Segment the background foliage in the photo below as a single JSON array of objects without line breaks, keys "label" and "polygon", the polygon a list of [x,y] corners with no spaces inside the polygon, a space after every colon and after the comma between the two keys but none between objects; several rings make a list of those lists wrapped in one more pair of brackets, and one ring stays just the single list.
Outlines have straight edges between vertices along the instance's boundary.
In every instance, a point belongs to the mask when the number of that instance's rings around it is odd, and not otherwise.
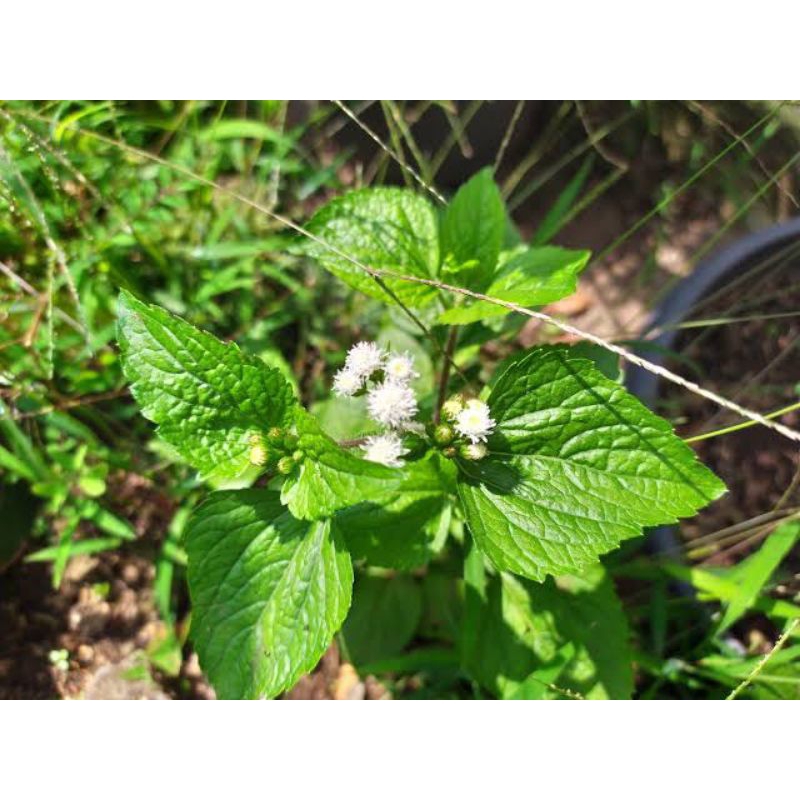
[{"label": "background foliage", "polygon": [[[4,696],[90,695],[103,662],[126,664],[128,683],[172,696],[208,696],[188,641],[184,520],[203,495],[197,476],[138,413],[121,374],[114,330],[119,288],[165,307],[278,369],[333,436],[358,436],[357,419],[326,388],[350,343],[372,337],[415,353],[422,381],[430,384],[436,369],[406,315],[349,288],[363,278],[338,259],[320,269],[308,248],[280,219],[311,220],[311,230],[325,230],[326,216],[313,211],[345,189],[369,185],[416,185],[407,166],[445,197],[482,166],[494,166],[513,221],[528,240],[594,251],[575,302],[551,311],[620,342],[639,338],[648,307],[713,249],[738,234],[796,214],[797,109],[791,104],[611,103],[441,103],[127,102],[4,103],[0,108],[0,550],[4,641],[0,641],[0,682]],[[326,656],[319,672],[328,692],[421,697],[596,696],[592,675],[605,674],[614,694],[642,697],[721,697],[742,684],[786,630],[783,644],[738,696],[796,698],[800,679],[797,590],[796,452],[783,457],[769,439],[766,484],[755,500],[734,482],[730,509],[682,531],[680,553],[655,555],[636,542],[606,560],[605,569],[566,583],[570,591],[589,594],[609,628],[627,629],[630,651],[610,652],[603,646],[610,633],[575,619],[560,630],[537,610],[553,587],[481,574],[479,564],[463,582],[445,557],[405,577],[380,567],[357,572],[352,617],[339,640],[339,656]],[[721,327],[759,324],[748,338],[763,344],[763,351],[726,354],[725,395],[765,412],[796,405],[798,375],[771,366],[795,345],[796,268],[789,264],[788,283],[724,299],[699,317],[698,338],[674,363],[701,383],[722,380],[708,368],[709,337]],[[536,342],[558,342],[558,331],[472,305],[469,318],[483,321],[460,340],[455,356],[469,378],[490,382],[498,364]],[[459,620],[476,615],[475,596],[484,596],[505,624],[484,627],[519,668],[499,679],[493,665],[475,664],[469,680],[453,655]],[[739,422],[666,393],[660,411],[695,435]],[[547,304],[552,298],[536,295],[536,265],[510,262],[493,296],[530,279],[522,304]],[[494,224],[498,249],[511,228],[488,207],[478,221],[449,212],[444,230]],[[404,299],[425,309],[425,287],[397,283]],[[550,648],[544,672],[524,660],[538,648]],[[481,259],[472,272],[473,286],[486,288]],[[369,528],[350,547],[370,552]],[[456,533],[460,521],[425,510]],[[412,254],[420,270],[436,256],[428,252]],[[758,481],[739,460],[735,468],[751,486]],[[747,429],[710,440],[716,445],[753,432]],[[337,658],[353,664],[361,680],[351,680]],[[611,580],[624,598],[621,605],[608,599]],[[574,280],[574,264],[564,263],[564,281]],[[384,144],[377,147],[361,126],[367,126]],[[354,254],[379,265],[381,254]]]}]

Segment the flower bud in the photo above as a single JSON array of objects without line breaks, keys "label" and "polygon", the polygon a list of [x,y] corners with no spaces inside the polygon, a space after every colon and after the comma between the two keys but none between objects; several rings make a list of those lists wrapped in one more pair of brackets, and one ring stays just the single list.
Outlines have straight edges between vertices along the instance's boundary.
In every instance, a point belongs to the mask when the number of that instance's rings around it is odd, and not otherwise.
[{"label": "flower bud", "polygon": [[483,459],[487,455],[488,450],[485,444],[478,442],[480,443],[463,443],[459,448],[459,453],[461,457],[467,460],[476,461]]},{"label": "flower bud", "polygon": [[460,394],[456,394],[445,402],[442,407],[442,413],[445,418],[453,420],[464,409],[464,402],[463,398]]},{"label": "flower bud", "polygon": [[255,444],[251,446],[249,453],[249,460],[252,465],[257,466],[263,466],[267,463],[269,456],[267,449],[262,444]]},{"label": "flower bud", "polygon": [[296,466],[295,460],[290,455],[280,458],[277,464],[277,469],[280,474],[287,475],[291,474],[294,470]]},{"label": "flower bud", "polygon": [[304,459],[305,455],[303,451],[299,450],[295,450],[292,454],[291,458],[292,458],[294,462],[299,463]]},{"label": "flower bud", "polygon": [[259,433],[254,433],[249,438],[250,447],[248,457],[251,464],[255,466],[263,466],[269,461],[269,451],[265,445],[262,435]]},{"label": "flower bud", "polygon": [[281,428],[277,427],[273,427],[267,432],[267,437],[273,442],[280,442],[283,438],[283,432]]},{"label": "flower bud", "polygon": [[448,445],[453,441],[455,434],[453,428],[447,424],[443,423],[436,426],[433,432],[433,437],[437,444],[444,445]]},{"label": "flower bud", "polygon": [[457,448],[452,446],[448,446],[442,450],[442,455],[448,459],[452,459],[456,457],[457,453]]}]

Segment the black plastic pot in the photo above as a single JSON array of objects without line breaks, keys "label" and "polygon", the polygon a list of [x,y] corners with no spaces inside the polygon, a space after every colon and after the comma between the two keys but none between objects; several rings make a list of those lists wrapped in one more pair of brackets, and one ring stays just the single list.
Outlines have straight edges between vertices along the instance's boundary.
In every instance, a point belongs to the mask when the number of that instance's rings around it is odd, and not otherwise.
[{"label": "black plastic pot", "polygon": [[[682,280],[667,296],[651,316],[643,333],[671,326],[649,341],[658,347],[639,353],[653,363],[660,365],[666,360],[680,332],[676,325],[686,320],[700,302],[725,285],[746,274],[769,259],[793,252],[800,256],[800,217],[747,236],[703,261],[693,273]],[[643,368],[631,366],[627,371],[625,383],[628,389],[647,405],[655,409],[666,381]],[[648,539],[648,548],[655,553],[674,552],[678,544],[674,527],[652,529]]]}]

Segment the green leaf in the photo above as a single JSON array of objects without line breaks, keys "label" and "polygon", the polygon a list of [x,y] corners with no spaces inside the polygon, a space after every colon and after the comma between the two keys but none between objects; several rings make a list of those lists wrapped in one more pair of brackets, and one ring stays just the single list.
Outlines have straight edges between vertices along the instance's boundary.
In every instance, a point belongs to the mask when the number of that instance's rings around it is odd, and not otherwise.
[{"label": "green leaf", "polygon": [[[557,653],[552,661],[536,669],[523,681],[515,688],[504,692],[504,699],[521,700],[530,700],[551,699],[554,694],[559,694],[557,687],[561,688],[560,679],[562,674],[575,655],[575,646],[571,643],[566,643]],[[571,697],[565,690],[562,696]]]},{"label": "green leaf", "polygon": [[368,417],[366,403],[366,396],[354,397],[342,397],[334,395],[314,404],[310,410],[324,432],[334,439],[353,439],[358,438],[367,433],[374,432],[376,427],[375,423]]},{"label": "green leaf", "polygon": [[435,455],[404,467],[402,483],[384,505],[371,501],[363,502],[340,511],[334,516],[334,524],[341,533],[354,559],[365,559],[370,565],[398,569],[410,569],[424,565],[443,545],[451,521],[451,503],[446,493],[455,491],[453,464]]},{"label": "green leaf", "polygon": [[[659,566],[658,571],[662,570],[678,580],[688,583],[698,591],[701,600],[715,599],[724,603],[733,601],[740,593],[740,586],[729,577],[732,570],[727,570],[721,574],[697,567],[690,568],[682,564],[666,562]],[[777,619],[791,619],[800,618],[800,606],[787,601],[766,596],[758,596],[751,602],[751,607],[762,612],[769,617]],[[657,571],[645,568],[640,565],[626,565],[625,572],[633,577],[649,580],[658,579]]]},{"label": "green leaf", "polygon": [[238,477],[249,468],[249,440],[254,432],[267,432],[272,426],[286,426],[296,404],[291,388],[277,370],[267,367],[261,359],[242,353],[235,344],[226,344],[157,306],[146,305],[125,291],[120,293],[118,333],[124,371],[144,416],[158,425],[158,434],[205,478],[228,479]]},{"label": "green leaf", "polygon": [[21,548],[23,543],[32,531],[39,507],[40,502],[31,492],[27,484],[23,482],[18,482],[14,484],[0,483],[0,518],[3,522],[0,526],[0,570],[12,560]]},{"label": "green leaf", "polygon": [[[590,360],[599,371],[608,378],[618,383],[623,383],[624,373],[620,363],[620,357],[605,348],[587,341],[581,341],[572,345],[560,344],[548,346],[562,349],[573,357],[578,357]],[[489,387],[494,386],[497,381],[510,366],[526,359],[535,348],[530,348],[512,353],[497,364],[489,381]]]},{"label": "green leaf", "polygon": [[353,576],[350,557],[326,521],[310,523],[296,520],[282,507],[278,493],[258,489],[216,492],[195,510],[187,523],[188,579],[193,608],[191,633],[202,666],[220,698],[244,698],[271,697],[292,686],[301,675],[314,667],[341,625],[350,606]]},{"label": "green leaf", "polygon": [[759,549],[727,573],[728,577],[733,579],[737,586],[737,592],[731,599],[715,631],[717,635],[725,631],[752,608],[761,591],[776,569],[791,550],[800,536],[800,522],[789,522],[780,526],[768,536]]},{"label": "green leaf", "polygon": [[[576,292],[578,276],[587,265],[590,255],[589,251],[576,251],[554,246],[546,246],[522,250],[510,256],[500,268],[485,293],[489,296],[525,307],[546,305]],[[482,299],[448,309],[438,316],[438,322],[445,324],[466,324],[480,320],[509,313],[509,309]]]},{"label": "green leaf", "polygon": [[442,221],[441,234],[441,251],[443,260],[450,259],[457,265],[472,261],[476,262],[472,268],[459,273],[459,282],[467,288],[480,291],[490,285],[506,231],[506,213],[501,194],[495,182],[490,167],[480,171],[459,189],[447,207]]},{"label": "green leaf", "polygon": [[556,200],[550,207],[547,214],[531,238],[532,244],[543,244],[553,238],[566,222],[582,188],[590,174],[594,161],[594,153],[590,152],[577,172],[561,192]]},{"label": "green leaf", "polygon": [[604,376],[587,359],[575,358],[562,348],[541,347],[507,369],[496,382],[487,401],[498,428],[489,440],[490,457],[480,462],[462,462],[459,492],[469,525],[478,544],[497,566],[541,582],[548,574],[577,573],[628,538],[641,534],[642,527],[673,523],[693,513],[725,492],[724,484],[695,458],[694,452],[674,434],[669,424],[648,410],[622,387]]},{"label": "green leaf", "polygon": [[286,477],[280,496],[295,517],[302,519],[321,519],[329,517],[337,510],[363,502],[381,505],[389,501],[394,496],[404,476],[403,469],[389,467],[365,460],[355,451],[343,448],[323,432],[316,420],[301,408],[296,415],[298,446],[305,456],[296,473]]},{"label": "green leaf", "polygon": [[461,589],[461,581],[449,573],[446,566],[441,566],[437,563],[427,569],[422,585],[423,593],[423,613],[418,632],[425,639],[453,643],[457,641],[461,632],[461,622],[463,614],[463,593]]},{"label": "green leaf", "polygon": [[[307,225],[307,230],[324,243],[310,241],[304,249],[325,268],[359,291],[385,301],[391,300],[389,296],[359,264],[375,269],[382,269],[429,279],[436,276],[439,261],[437,220],[433,207],[424,197],[405,189],[382,187],[356,190],[334,199],[317,211]],[[436,288],[391,278],[383,278],[384,283],[407,305],[422,306],[432,301],[436,295]]]},{"label": "green leaf", "polygon": [[763,665],[764,656],[760,655],[749,658],[730,658],[722,655],[714,654],[700,659],[697,663],[701,670],[718,683],[734,688],[758,669],[758,673],[745,691],[755,699],[777,699],[796,700],[800,699],[800,644],[792,646],[788,646],[777,652]]},{"label": "green leaf", "polygon": [[[123,543],[121,539],[110,537],[100,537],[102,538],[86,539],[71,543],[69,555],[73,557],[79,555],[86,555],[98,553],[117,548]],[[56,561],[59,557],[61,550],[60,544],[50,547],[41,549],[31,554],[26,557],[26,562],[35,562]]]},{"label": "green leaf", "polygon": [[598,563],[579,577],[569,577],[539,585],[502,573],[489,576],[485,573],[480,552],[473,547],[465,565],[466,603],[465,635],[462,644],[462,662],[468,673],[488,690],[503,698],[522,698],[532,696],[556,698],[576,693],[587,698],[629,698],[633,685],[627,622],[612,583]]},{"label": "green leaf", "polygon": [[358,577],[354,587],[352,608],[342,630],[349,658],[357,665],[390,658],[400,654],[413,637],[421,618],[422,604],[420,586],[408,575],[395,575],[386,577],[363,575]]},{"label": "green leaf", "polygon": [[148,644],[146,654],[150,664],[170,677],[178,678],[182,664],[182,645],[171,625],[166,631]]}]

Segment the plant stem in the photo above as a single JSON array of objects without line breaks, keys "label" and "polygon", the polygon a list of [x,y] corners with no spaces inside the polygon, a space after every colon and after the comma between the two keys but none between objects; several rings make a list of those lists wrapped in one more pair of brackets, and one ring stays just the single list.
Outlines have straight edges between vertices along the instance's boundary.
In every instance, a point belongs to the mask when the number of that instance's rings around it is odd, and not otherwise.
[{"label": "plant stem", "polygon": [[[759,423],[755,421],[748,421],[720,429],[684,439],[683,442],[690,443],[696,442],[745,429]],[[772,419],[783,415],[795,410],[800,409],[800,401],[765,415],[764,419]]]},{"label": "plant stem", "polygon": [[339,446],[345,448],[350,448],[359,446],[365,443],[367,437],[361,437],[353,439],[346,440],[342,440],[338,442]]},{"label": "plant stem", "polygon": [[439,423],[441,415],[441,410],[446,398],[451,366],[459,331],[458,326],[451,326],[445,347],[441,373],[439,381],[438,397],[433,416],[433,420],[435,424]]},{"label": "plant stem", "polygon": [[726,700],[734,700],[760,673],[772,657],[781,649],[800,622],[800,617],[788,624],[784,631],[770,651],[761,659],[750,674],[726,697]]}]

